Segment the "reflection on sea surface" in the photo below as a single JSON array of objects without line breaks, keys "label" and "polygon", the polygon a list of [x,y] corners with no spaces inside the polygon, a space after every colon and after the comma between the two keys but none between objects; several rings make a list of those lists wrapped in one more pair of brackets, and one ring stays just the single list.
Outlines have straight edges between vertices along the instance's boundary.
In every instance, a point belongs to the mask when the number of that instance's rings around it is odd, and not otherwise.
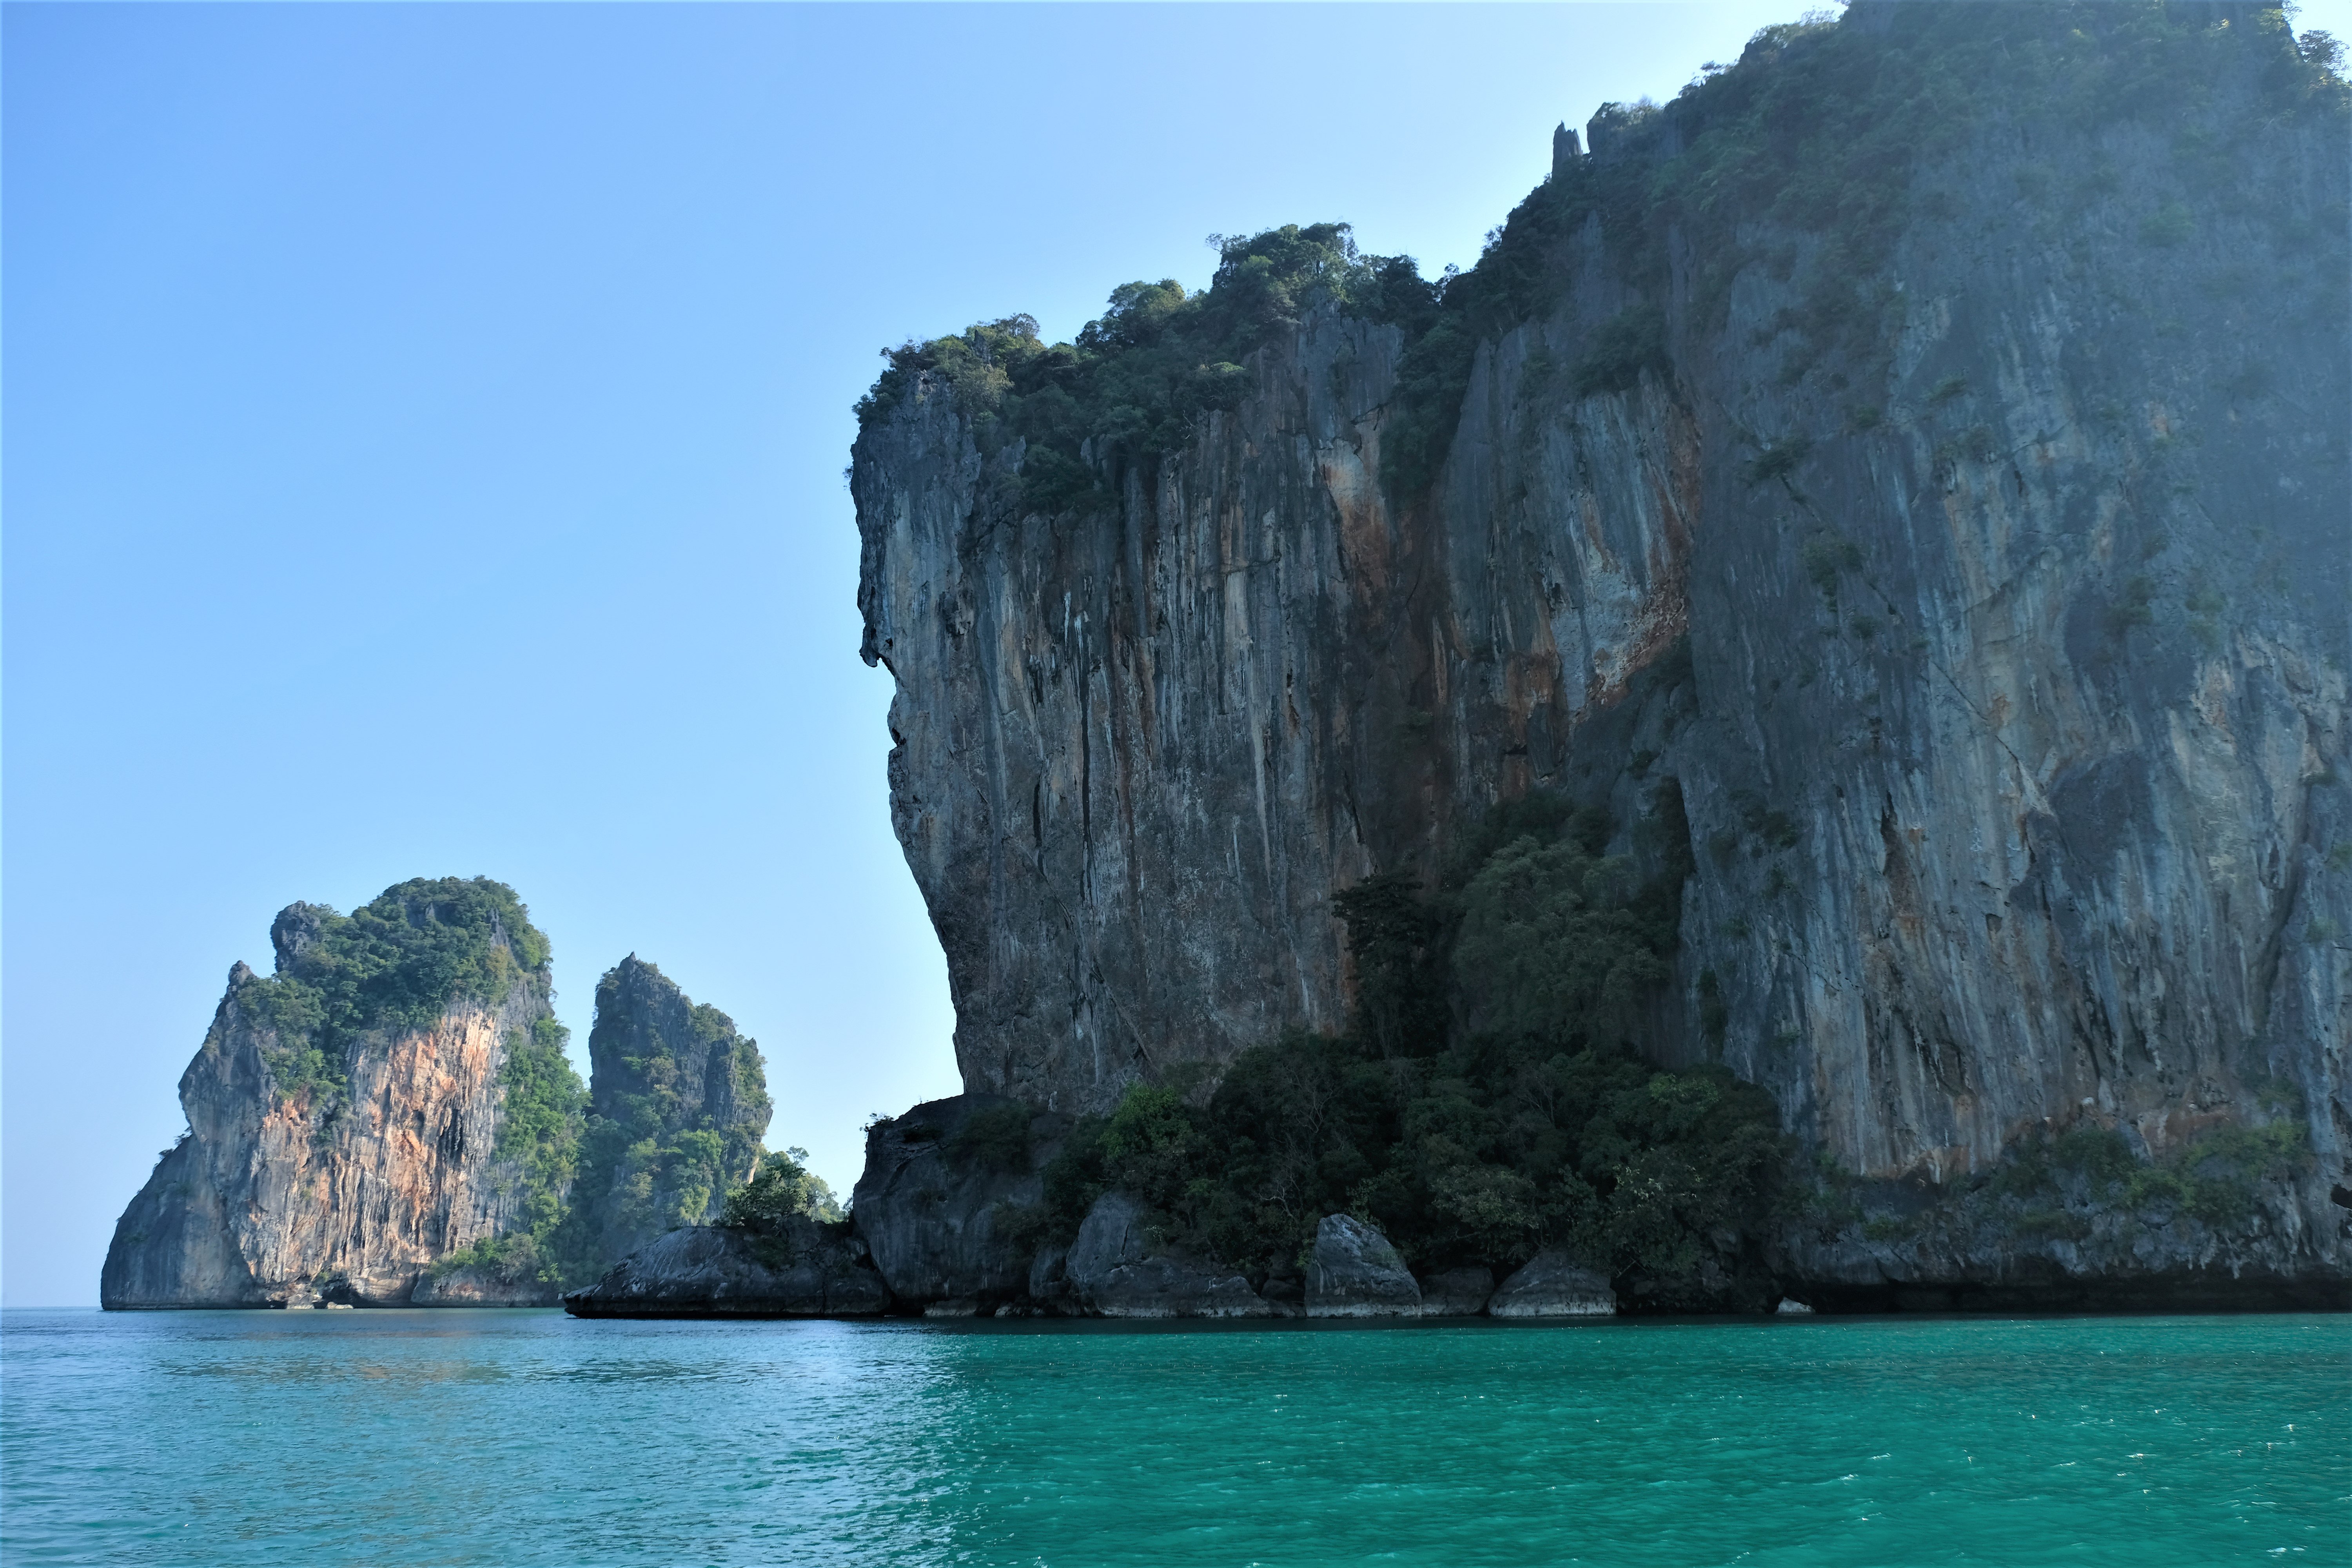
[{"label": "reflection on sea surface", "polygon": [[2352,1322],[2341,1318],[1898,1321],[1138,1328],[1106,1324],[582,1323],[548,1312],[407,1311],[320,1314],[5,1314],[0,1556],[9,1563],[305,1560],[464,1563],[2120,1563],[2346,1559],[2344,1481],[2352,1439],[2343,1382]]}]

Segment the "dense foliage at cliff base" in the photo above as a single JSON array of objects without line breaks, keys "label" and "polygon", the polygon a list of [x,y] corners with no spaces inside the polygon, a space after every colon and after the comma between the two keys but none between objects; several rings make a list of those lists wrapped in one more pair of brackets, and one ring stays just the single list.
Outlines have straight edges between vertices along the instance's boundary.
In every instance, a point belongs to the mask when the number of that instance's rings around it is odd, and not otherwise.
[{"label": "dense foliage at cliff base", "polygon": [[[1654,1006],[1673,975],[1682,884],[1692,869],[1681,799],[1671,783],[1660,788],[1626,855],[1603,856],[1612,828],[1605,814],[1538,794],[1496,809],[1430,889],[1402,872],[1375,876],[1339,897],[1359,989],[1349,1028],[1334,1036],[1293,1032],[1244,1053],[1219,1074],[1197,1066],[1129,1090],[1110,1116],[1081,1120],[1045,1172],[1043,1205],[1002,1217],[1016,1233],[1040,1242],[1070,1240],[1102,1194],[1118,1188],[1144,1201],[1163,1242],[1260,1277],[1302,1268],[1321,1215],[1348,1211],[1378,1224],[1417,1273],[1471,1264],[1508,1271],[1544,1248],[1562,1248],[1662,1306],[1720,1303],[1736,1276],[1759,1265],[1766,1235],[1788,1225],[1858,1231],[1872,1241],[1919,1241],[1939,1227],[1988,1225],[2019,1236],[2087,1237],[2101,1213],[2170,1211],[2220,1229],[2244,1224],[2262,1183],[2292,1179],[2312,1159],[2298,1102],[2280,1085],[2260,1087],[2261,1125],[2218,1127],[2152,1162],[2116,1129],[2088,1122],[2020,1142],[1999,1164],[1943,1188],[1867,1179],[1800,1154],[1765,1091],[1712,1063],[1666,1069],[1654,1064]],[[960,1135],[963,1154],[1010,1170],[1027,1166],[1032,1111],[1011,1105],[978,1114]]]},{"label": "dense foliage at cliff base", "polygon": [[1663,868],[1637,880],[1633,856],[1604,856],[1612,829],[1605,815],[1538,795],[1496,812],[1431,891],[1403,874],[1375,876],[1338,899],[1358,977],[1358,1003],[1348,1029],[1333,1037],[1296,1032],[1242,1054],[1213,1083],[1181,1076],[1131,1090],[1111,1116],[1080,1122],[1046,1173],[1046,1204],[1027,1220],[1043,1236],[1070,1237],[1099,1194],[1118,1186],[1144,1200],[1168,1240],[1251,1271],[1286,1272],[1297,1264],[1322,1215],[1349,1210],[1376,1222],[1417,1269],[1480,1263],[1508,1270],[1546,1247],[1563,1247],[1608,1271],[1682,1280],[1733,1259],[1779,1200],[1790,1158],[1769,1097],[1715,1065],[1661,1071],[1640,1052],[1649,1009],[1670,973],[1688,855],[1679,798],[1668,785],[1642,829]]}]

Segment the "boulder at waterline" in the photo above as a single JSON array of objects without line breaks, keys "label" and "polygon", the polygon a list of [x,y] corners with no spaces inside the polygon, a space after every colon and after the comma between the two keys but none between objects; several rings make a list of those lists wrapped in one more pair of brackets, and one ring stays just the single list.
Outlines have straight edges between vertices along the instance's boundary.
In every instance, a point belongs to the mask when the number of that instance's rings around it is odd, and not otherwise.
[{"label": "boulder at waterline", "polygon": [[908,1307],[966,1297],[992,1306],[1024,1295],[1034,1257],[1034,1241],[1005,1226],[1007,1217],[1035,1207],[1043,1200],[1042,1169],[1058,1149],[1067,1121],[1003,1097],[975,1093],[928,1102],[868,1129],[866,1166],[855,1188],[853,1205],[857,1233],[871,1248],[875,1265],[895,1296]]},{"label": "boulder at waterline", "polygon": [[1131,1195],[1115,1191],[1101,1197],[1089,1212],[1067,1254],[1065,1268],[1071,1294],[1081,1310],[1112,1318],[1249,1318],[1275,1316],[1275,1310],[1241,1276],[1154,1245],[1149,1234],[1143,1208]]},{"label": "boulder at waterline", "polygon": [[1377,1228],[1349,1215],[1330,1215],[1320,1220],[1306,1276],[1305,1309],[1309,1318],[1419,1316],[1423,1309],[1421,1289],[1391,1245]]},{"label": "boulder at waterline", "polygon": [[1484,1313],[1496,1288],[1493,1270],[1484,1267],[1465,1267],[1444,1270],[1421,1282],[1422,1310],[1423,1316],[1475,1316]]},{"label": "boulder at waterline", "polygon": [[1616,1295],[1606,1277],[1576,1262],[1564,1251],[1551,1250],[1541,1252],[1504,1281],[1486,1306],[1488,1315],[1497,1318],[1532,1318],[1613,1316],[1617,1310]]}]

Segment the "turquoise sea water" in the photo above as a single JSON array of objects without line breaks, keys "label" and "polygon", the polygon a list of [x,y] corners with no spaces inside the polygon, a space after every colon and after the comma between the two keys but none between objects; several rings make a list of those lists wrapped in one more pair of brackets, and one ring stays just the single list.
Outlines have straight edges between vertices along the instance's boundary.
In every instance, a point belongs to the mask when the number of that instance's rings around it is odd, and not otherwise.
[{"label": "turquoise sea water", "polygon": [[2185,1564],[2352,1563],[2352,1319],[2322,1317],[1132,1328],[1111,1325],[578,1322],[549,1311],[121,1314],[13,1311],[0,1318],[0,1558],[8,1563],[1042,1564]]}]

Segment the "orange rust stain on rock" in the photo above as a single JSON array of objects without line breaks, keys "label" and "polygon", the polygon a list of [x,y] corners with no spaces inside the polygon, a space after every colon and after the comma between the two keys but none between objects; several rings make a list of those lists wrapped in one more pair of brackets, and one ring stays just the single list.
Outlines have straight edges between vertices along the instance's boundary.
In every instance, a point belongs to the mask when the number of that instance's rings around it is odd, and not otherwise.
[{"label": "orange rust stain on rock", "polygon": [[1318,455],[1318,472],[1338,514],[1339,541],[1348,559],[1351,584],[1359,599],[1377,599],[1386,592],[1391,563],[1386,513],[1373,473],[1351,447],[1340,446],[1324,448]]}]

